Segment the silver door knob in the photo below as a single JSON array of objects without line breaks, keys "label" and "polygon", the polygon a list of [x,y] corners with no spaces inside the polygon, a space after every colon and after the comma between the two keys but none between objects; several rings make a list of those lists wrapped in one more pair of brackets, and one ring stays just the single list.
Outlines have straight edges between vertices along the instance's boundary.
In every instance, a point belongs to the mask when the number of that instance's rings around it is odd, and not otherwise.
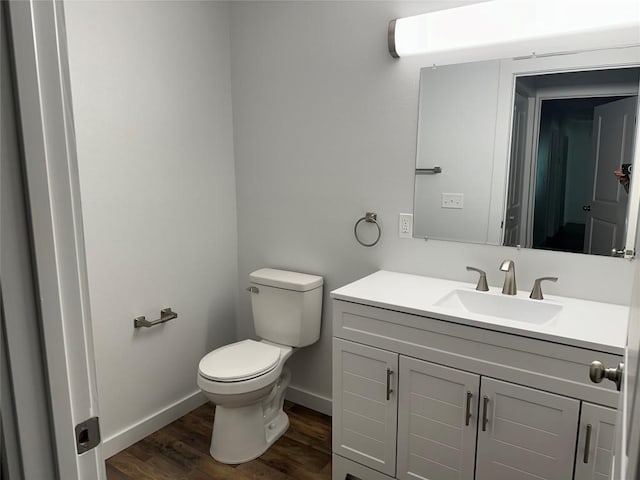
[{"label": "silver door knob", "polygon": [[603,364],[599,361],[592,361],[589,371],[589,376],[592,382],[597,383],[601,383],[605,378],[614,382],[618,391],[620,391],[624,368],[624,364],[620,362],[616,368],[605,368]]}]

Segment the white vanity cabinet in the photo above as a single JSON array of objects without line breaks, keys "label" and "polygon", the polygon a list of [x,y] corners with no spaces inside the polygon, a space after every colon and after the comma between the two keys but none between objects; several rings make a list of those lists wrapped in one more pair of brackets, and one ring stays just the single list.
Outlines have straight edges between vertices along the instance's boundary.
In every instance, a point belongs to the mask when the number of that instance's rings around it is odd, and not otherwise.
[{"label": "white vanity cabinet", "polygon": [[533,479],[564,480],[607,479],[610,465],[617,393],[613,384],[592,384],[588,376],[589,365],[594,360],[616,365],[622,357],[615,353],[581,348],[394,310],[334,298],[333,413],[333,479],[338,480],[416,480],[517,480]]}]

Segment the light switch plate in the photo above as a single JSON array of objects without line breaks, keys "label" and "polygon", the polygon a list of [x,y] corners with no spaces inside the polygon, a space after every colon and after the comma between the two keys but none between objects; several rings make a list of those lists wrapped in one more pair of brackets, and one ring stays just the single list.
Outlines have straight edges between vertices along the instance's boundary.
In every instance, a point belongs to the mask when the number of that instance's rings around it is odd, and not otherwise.
[{"label": "light switch plate", "polygon": [[460,193],[442,193],[442,197],[441,206],[442,208],[455,209],[463,209],[464,199],[464,194]]}]

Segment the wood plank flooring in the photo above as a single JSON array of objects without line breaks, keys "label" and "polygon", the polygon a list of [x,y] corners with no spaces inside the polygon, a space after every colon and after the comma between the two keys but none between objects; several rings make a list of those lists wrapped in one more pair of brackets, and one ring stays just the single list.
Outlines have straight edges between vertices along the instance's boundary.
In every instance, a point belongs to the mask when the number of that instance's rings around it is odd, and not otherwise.
[{"label": "wood plank flooring", "polygon": [[106,465],[108,480],[248,480],[252,479],[273,480],[331,480],[331,419],[327,416],[287,401],[284,406],[291,422],[288,431],[266,452],[259,459],[240,465],[227,465],[216,462],[209,453],[214,407],[211,403],[207,403],[107,460]]}]

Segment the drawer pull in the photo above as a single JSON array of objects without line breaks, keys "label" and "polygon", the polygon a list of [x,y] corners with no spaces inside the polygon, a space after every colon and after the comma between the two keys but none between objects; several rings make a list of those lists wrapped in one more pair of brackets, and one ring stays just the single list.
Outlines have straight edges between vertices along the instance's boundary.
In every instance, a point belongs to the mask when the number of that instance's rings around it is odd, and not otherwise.
[{"label": "drawer pull", "polygon": [[589,462],[590,445],[591,437],[592,425],[588,424],[586,428],[585,442],[584,451],[583,463],[588,464]]},{"label": "drawer pull", "polygon": [[489,397],[485,396],[483,398],[483,414],[482,429],[483,433],[486,429],[488,422],[487,411],[488,409]]},{"label": "drawer pull", "polygon": [[467,391],[466,396],[466,420],[465,422],[466,426],[469,426],[471,417],[472,417],[471,410],[471,404],[472,398],[473,396],[471,391]]},{"label": "drawer pull", "polygon": [[393,389],[391,387],[391,376],[393,372],[390,368],[387,368],[386,385],[386,400],[389,401],[390,399],[391,393],[393,393]]}]

